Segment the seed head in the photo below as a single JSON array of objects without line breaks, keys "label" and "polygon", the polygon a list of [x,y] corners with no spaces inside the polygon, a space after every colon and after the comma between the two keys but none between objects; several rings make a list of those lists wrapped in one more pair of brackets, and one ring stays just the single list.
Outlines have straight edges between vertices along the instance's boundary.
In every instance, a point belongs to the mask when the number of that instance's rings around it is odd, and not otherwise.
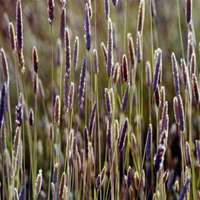
[{"label": "seed head", "polygon": [[11,21],[9,24],[9,33],[10,45],[13,51],[17,50],[16,49],[16,37],[13,23]]},{"label": "seed head", "polygon": [[90,20],[90,16],[89,7],[88,3],[86,3],[85,8],[85,16],[84,23],[85,35],[86,49],[89,51],[91,47],[91,33]]},{"label": "seed head", "polygon": [[113,64],[113,35],[112,31],[113,33],[112,22],[110,18],[108,20],[108,32],[107,47],[107,71],[109,78],[112,74]]}]

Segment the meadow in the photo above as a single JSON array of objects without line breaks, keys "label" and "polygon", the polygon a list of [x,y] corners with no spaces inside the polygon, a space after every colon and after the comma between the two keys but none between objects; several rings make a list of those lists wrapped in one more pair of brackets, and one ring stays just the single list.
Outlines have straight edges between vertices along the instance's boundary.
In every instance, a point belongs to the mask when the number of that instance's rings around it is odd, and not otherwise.
[{"label": "meadow", "polygon": [[23,200],[27,199],[40,200],[69,200],[73,199],[124,200],[200,200],[200,91],[199,87],[200,25],[199,11],[200,7],[200,1],[194,0],[0,0],[0,200]]}]

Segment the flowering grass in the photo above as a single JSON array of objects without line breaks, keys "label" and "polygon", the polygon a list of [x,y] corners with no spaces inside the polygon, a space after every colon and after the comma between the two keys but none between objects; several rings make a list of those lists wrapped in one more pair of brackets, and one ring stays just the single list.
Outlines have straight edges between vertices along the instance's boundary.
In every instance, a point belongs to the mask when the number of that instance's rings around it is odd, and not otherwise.
[{"label": "flowering grass", "polygon": [[36,1],[20,0],[12,1],[0,0],[1,7],[0,12],[0,67],[1,71],[0,98],[0,199],[18,200],[27,199],[66,199],[142,199],[180,199],[200,199],[200,143],[199,114],[200,100],[198,64],[199,60],[198,11],[200,4],[196,0],[172,1],[140,0],[136,1],[126,0],[106,0],[102,1],[92,0],[59,0]]}]

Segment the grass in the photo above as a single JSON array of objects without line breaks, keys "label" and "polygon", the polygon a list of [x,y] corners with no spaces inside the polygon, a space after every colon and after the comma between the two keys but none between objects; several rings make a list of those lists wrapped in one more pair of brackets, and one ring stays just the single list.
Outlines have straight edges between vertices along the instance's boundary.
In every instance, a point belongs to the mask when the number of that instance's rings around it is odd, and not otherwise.
[{"label": "grass", "polygon": [[[0,84],[0,199],[113,199],[192,199],[196,200],[200,198],[200,150],[199,109],[200,100],[199,81],[199,35],[197,31],[199,27],[198,11],[200,4],[193,0],[179,1],[163,1],[145,0],[131,1],[127,0],[109,1],[86,0],[62,1],[40,1],[16,0],[14,4],[4,0],[0,9],[0,65],[1,69]],[[61,13],[64,6],[66,10],[65,20],[61,21]],[[12,22],[14,26],[14,32],[8,32],[12,27]],[[109,7],[109,12],[105,11],[105,5]],[[74,53],[78,52],[76,61]]]}]

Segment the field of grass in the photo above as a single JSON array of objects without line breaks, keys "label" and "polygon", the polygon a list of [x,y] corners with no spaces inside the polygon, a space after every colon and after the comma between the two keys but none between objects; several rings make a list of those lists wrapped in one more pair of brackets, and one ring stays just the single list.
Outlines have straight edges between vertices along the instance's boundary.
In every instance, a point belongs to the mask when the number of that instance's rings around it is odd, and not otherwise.
[{"label": "field of grass", "polygon": [[0,200],[50,199],[55,200],[87,199],[102,200],[136,200],[181,200],[185,199],[200,200],[200,92],[199,88],[200,40],[200,19],[199,15],[200,1],[196,0],[0,0]]}]

